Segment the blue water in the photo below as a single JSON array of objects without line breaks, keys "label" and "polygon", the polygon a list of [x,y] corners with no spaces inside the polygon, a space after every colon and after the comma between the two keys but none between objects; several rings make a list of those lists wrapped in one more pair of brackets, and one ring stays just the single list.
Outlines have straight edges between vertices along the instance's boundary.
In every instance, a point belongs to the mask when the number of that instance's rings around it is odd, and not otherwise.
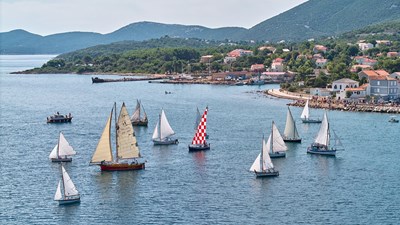
[{"label": "blue water", "polygon": [[[231,87],[227,86],[151,84],[146,82],[91,84],[91,76],[81,75],[12,75],[8,72],[39,66],[53,56],[0,56],[0,77],[0,224],[398,224],[400,220],[400,125],[387,122],[390,115],[384,114],[329,111],[328,115],[332,126],[340,137],[346,150],[338,153],[336,158],[306,154],[306,147],[311,143],[319,128],[317,124],[301,124],[298,119],[302,108],[292,108],[303,143],[289,145],[286,159],[273,159],[274,164],[280,172],[280,177],[269,179],[257,179],[248,170],[261,149],[261,141],[263,134],[268,137],[272,119],[283,131],[288,101],[259,95],[255,91],[278,87],[276,85]],[[135,106],[137,98],[141,100],[149,117],[149,127],[136,129],[139,146],[143,157],[148,161],[144,171],[114,172],[101,172],[97,166],[89,166],[90,159],[94,151],[114,101],[120,106],[124,100],[131,114]],[[78,153],[65,167],[82,195],[81,204],[60,207],[53,199],[60,173],[59,164],[49,162],[48,156],[57,141],[60,130]],[[189,154],[187,147],[192,138],[196,107],[202,110],[209,105],[208,123],[211,151]],[[150,140],[160,108],[164,109],[180,143],[175,146],[154,147]],[[75,118],[71,124],[46,124],[46,117],[57,111],[63,114],[71,112]],[[324,111],[312,109],[312,114],[321,117]],[[172,91],[171,95],[165,95],[164,91]]]}]

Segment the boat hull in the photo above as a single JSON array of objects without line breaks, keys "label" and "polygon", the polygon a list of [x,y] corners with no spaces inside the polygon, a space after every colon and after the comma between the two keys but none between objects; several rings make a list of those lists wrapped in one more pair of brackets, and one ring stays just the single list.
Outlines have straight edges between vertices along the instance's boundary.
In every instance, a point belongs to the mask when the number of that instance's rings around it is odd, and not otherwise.
[{"label": "boat hull", "polygon": [[148,124],[148,121],[136,121],[132,122],[132,125],[135,126],[146,126],[147,128]]},{"label": "boat hull", "polygon": [[54,162],[72,162],[72,158],[51,158],[51,161]]},{"label": "boat hull", "polygon": [[100,164],[100,167],[102,171],[123,171],[134,170],[138,170],[145,169],[145,163],[130,164],[126,163],[114,163],[112,164]]},{"label": "boat hull", "polygon": [[68,118],[58,119],[47,119],[47,123],[67,123],[72,121],[72,117]]},{"label": "boat hull", "polygon": [[297,139],[295,139],[283,138],[284,142],[300,143],[301,143],[302,139],[301,138]]},{"label": "boat hull", "polygon": [[257,172],[255,171],[256,178],[270,177],[274,177],[279,176],[279,171],[269,171]]},{"label": "boat hull", "polygon": [[65,205],[77,203],[80,203],[80,197],[78,198],[69,199],[57,200],[60,206],[61,205]]},{"label": "boat hull", "polygon": [[305,123],[321,123],[322,121],[323,120],[315,119],[302,119],[302,122]]},{"label": "boat hull", "polygon": [[336,154],[336,150],[327,150],[317,149],[319,148],[308,147],[307,149],[307,153],[314,154],[324,155],[331,156],[335,156]]},{"label": "boat hull", "polygon": [[271,152],[273,153],[269,153],[270,158],[277,158],[286,157],[286,152]]},{"label": "boat hull", "polygon": [[206,144],[204,145],[189,145],[188,147],[190,152],[196,151],[200,151],[209,150],[210,148],[210,144]]},{"label": "boat hull", "polygon": [[179,143],[178,139],[169,139],[167,140],[160,141],[156,140],[153,140],[154,145],[166,145],[177,144]]}]

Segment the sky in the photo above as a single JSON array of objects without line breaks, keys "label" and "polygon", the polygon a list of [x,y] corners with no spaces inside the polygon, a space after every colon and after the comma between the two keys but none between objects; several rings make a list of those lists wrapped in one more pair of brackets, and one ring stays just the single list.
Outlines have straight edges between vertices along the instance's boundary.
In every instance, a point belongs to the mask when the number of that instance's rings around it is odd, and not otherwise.
[{"label": "sky", "polygon": [[249,28],[267,19],[279,14],[308,0],[202,0],[0,0],[0,32],[5,32],[16,29],[23,29],[36,34],[45,35],[73,31],[86,31],[102,33],[103,34],[112,32],[131,23],[143,21],[157,22],[170,24],[199,25],[213,28],[235,26]]}]

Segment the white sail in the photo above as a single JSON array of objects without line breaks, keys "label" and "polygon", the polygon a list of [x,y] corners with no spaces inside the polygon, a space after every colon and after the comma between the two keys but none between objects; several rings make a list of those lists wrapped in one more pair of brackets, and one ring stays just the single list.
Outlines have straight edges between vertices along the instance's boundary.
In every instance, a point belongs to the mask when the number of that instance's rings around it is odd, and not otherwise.
[{"label": "white sail", "polygon": [[143,110],[143,120],[141,121],[147,121],[147,115],[144,108],[142,104],[140,104]]},{"label": "white sail", "polygon": [[163,140],[175,134],[175,133],[171,127],[166,117],[164,110],[162,110],[161,113],[160,117],[159,115],[159,120],[153,133],[152,139],[155,140]]},{"label": "white sail", "polygon": [[140,119],[140,105],[139,100],[137,100],[137,104],[134,112],[131,118],[132,123],[134,121],[139,121]]},{"label": "white sail", "polygon": [[260,161],[261,153],[260,153],[253,163],[252,166],[251,166],[249,171],[254,172],[254,171],[259,172],[261,172],[261,168],[260,164],[261,165]]},{"label": "white sail", "polygon": [[272,135],[270,135],[266,144],[264,141],[263,152],[263,170],[273,169],[274,167],[272,163],[271,159],[269,155],[269,153],[271,145],[271,141]]},{"label": "white sail", "polygon": [[301,119],[309,119],[309,101],[307,100],[304,108],[301,115]]},{"label": "white sail", "polygon": [[107,162],[113,161],[113,157],[111,147],[110,133],[111,131],[111,124],[112,116],[114,108],[113,108],[109,117],[106,123],[106,125],[99,141],[94,154],[93,155],[90,163],[100,163],[103,161],[109,161]]},{"label": "white sail", "polygon": [[288,108],[286,122],[284,133],[284,135],[286,138],[293,139],[299,139],[299,137],[295,122],[291,113],[290,108]]},{"label": "white sail", "polygon": [[57,154],[58,150],[58,145],[57,143],[51,152],[49,156],[49,159],[53,159],[58,158]]},{"label": "white sail", "polygon": [[137,146],[137,142],[131,122],[129,116],[128,112],[125,106],[125,103],[123,103],[121,109],[118,119],[117,124],[117,158],[119,159],[123,159],[139,157],[139,149]]},{"label": "white sail", "polygon": [[64,188],[64,195],[67,197],[72,196],[80,194],[79,193],[71,179],[66,171],[62,165],[62,172]]},{"label": "white sail", "polygon": [[315,140],[315,143],[326,146],[329,146],[330,137],[329,128],[329,124],[326,112],[325,111],[324,116],[319,131]]},{"label": "white sail", "polygon": [[[273,165],[271,160],[269,156],[269,149],[271,137],[271,135],[270,135],[267,143],[265,143],[264,137],[262,140],[262,148],[261,152],[257,157],[250,168],[250,170],[248,171],[254,172],[252,171],[261,172],[273,168]],[[262,157],[262,161],[261,159]]]},{"label": "white sail", "polygon": [[54,200],[62,200],[61,185],[61,179],[58,184],[56,192],[54,198]]},{"label": "white sail", "polygon": [[286,144],[285,143],[279,131],[274,122],[272,122],[272,132],[273,136],[272,138],[273,142],[272,146],[272,152],[283,152],[287,150]]},{"label": "white sail", "polygon": [[60,132],[59,142],[58,146],[59,145],[58,155],[59,157],[75,155],[76,153],[72,147],[65,138],[64,135]]}]

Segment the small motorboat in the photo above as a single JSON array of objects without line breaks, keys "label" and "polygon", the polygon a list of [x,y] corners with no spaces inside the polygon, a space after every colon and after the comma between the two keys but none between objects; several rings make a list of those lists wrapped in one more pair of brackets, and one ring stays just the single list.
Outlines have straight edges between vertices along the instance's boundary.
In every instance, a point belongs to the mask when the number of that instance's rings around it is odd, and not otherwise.
[{"label": "small motorboat", "polygon": [[389,122],[394,123],[399,123],[399,122],[398,118],[397,120],[395,116],[391,116],[389,120]]},{"label": "small motorboat", "polygon": [[71,122],[72,118],[73,118],[70,112],[68,115],[61,115],[58,111],[57,113],[49,117],[47,117],[47,123],[64,123]]}]

